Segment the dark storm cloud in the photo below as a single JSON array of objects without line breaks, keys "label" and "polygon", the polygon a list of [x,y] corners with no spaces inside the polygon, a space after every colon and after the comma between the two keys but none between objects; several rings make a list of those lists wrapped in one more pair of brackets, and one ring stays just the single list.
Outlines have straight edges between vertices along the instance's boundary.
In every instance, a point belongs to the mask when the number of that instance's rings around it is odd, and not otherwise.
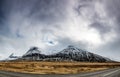
[{"label": "dark storm cloud", "polygon": [[3,10],[4,9],[3,6],[3,0],[1,0],[0,3],[0,8],[1,6],[0,11],[0,21],[2,24],[5,17]]},{"label": "dark storm cloud", "polygon": [[[91,22],[90,27],[92,27],[98,30],[98,32],[99,30],[101,34],[105,34],[106,32],[110,32],[110,31],[112,27],[108,25],[112,25],[108,23],[110,22],[105,21],[108,20],[105,18],[111,19],[112,21],[112,18],[114,23],[114,17],[116,19],[115,23],[117,20],[119,23],[120,15],[119,11],[120,9],[120,4],[119,6],[120,2],[119,0],[114,0],[116,1],[112,0],[108,1],[109,0],[103,1],[105,0],[97,0],[97,1],[95,0],[79,0],[78,6],[75,8],[75,11],[79,14],[80,14],[82,10],[80,9],[88,7],[92,7],[91,10],[95,10],[92,12],[94,13],[92,16],[92,13],[89,13],[90,16],[91,14],[91,19],[90,17]],[[98,13],[99,12],[94,9],[92,9],[97,7],[93,5],[95,4],[94,3],[98,1],[99,3],[101,3],[101,6],[99,7],[103,6],[102,10],[103,8],[104,10],[107,15],[106,17],[104,16],[102,16],[102,13],[105,13],[99,8],[97,8],[97,9],[101,11],[101,12],[100,11],[101,15]],[[112,26],[117,26],[117,24],[116,24]]]},{"label": "dark storm cloud", "polygon": [[78,1],[75,7],[73,8],[78,15],[81,15],[81,9],[87,7],[89,7],[91,5],[92,1],[93,0],[78,0]]},{"label": "dark storm cloud", "polygon": [[[107,24],[110,22],[105,21],[108,23],[103,22],[100,21],[103,20],[104,21],[105,20],[104,16],[102,17],[100,16],[96,10],[93,9],[97,7],[95,5],[94,7],[95,0],[79,0],[79,4],[78,5],[75,9],[75,11],[79,14],[77,15],[81,15],[81,13],[82,9],[87,7],[91,7],[90,11],[91,10],[94,10],[94,12],[88,14],[92,16],[89,18],[91,22],[92,23],[88,26],[91,28],[94,28],[98,30],[101,35],[101,36],[107,33],[108,32],[110,32],[112,27],[108,25],[110,25],[111,24]],[[103,0],[99,1],[98,2],[103,2],[101,1]],[[102,3],[102,4],[103,4],[104,3]],[[105,8],[105,7],[104,6],[104,8]],[[99,9],[99,8],[98,7],[98,9]],[[101,13],[102,13],[102,12],[101,11]],[[108,18],[109,18],[109,17],[108,16]]]},{"label": "dark storm cloud", "polygon": [[[64,15],[64,11],[66,11],[64,7],[66,6],[64,6],[66,3],[66,1],[61,1],[55,0],[49,1],[51,0],[39,0],[38,3],[37,1],[35,5],[37,5],[33,7],[31,13],[30,11],[30,15],[33,15],[34,17],[43,21],[54,21],[61,19],[61,17],[64,17],[64,19],[66,15]],[[51,19],[52,17],[52,20]]]},{"label": "dark storm cloud", "polygon": [[93,23],[88,27],[92,27],[96,29],[100,32],[101,35],[105,35],[104,34],[111,31],[111,27],[109,26],[106,25],[108,24],[103,24],[99,22],[95,22]]},{"label": "dark storm cloud", "polygon": [[[45,31],[47,32],[51,31],[51,29],[56,27],[56,28],[61,26],[55,26],[57,25],[53,23],[55,23],[64,21],[66,18],[67,9],[65,8],[67,5],[67,1],[63,0],[50,0],[52,1],[48,0],[28,0],[30,1],[24,0],[13,0],[9,1],[7,0],[3,0],[3,1],[1,0],[1,5],[0,6],[1,6],[0,11],[0,25],[1,23],[0,28],[1,29],[0,32],[1,34],[8,33],[11,35],[12,35],[10,31],[11,29],[10,30],[11,26],[14,30],[15,27],[16,30],[16,36],[18,36],[18,34],[21,36],[19,33],[17,33],[19,31],[18,29],[24,25],[20,24],[24,22],[22,21],[27,21],[24,19],[29,19],[29,23],[34,26],[36,26],[35,24],[39,23],[43,23],[44,24],[38,26],[48,26],[44,28],[43,29],[44,33]],[[17,21],[19,24],[12,23],[16,25],[14,26],[11,24],[12,20],[14,21],[13,17],[16,17],[15,21],[18,17],[18,21]],[[62,18],[62,21],[61,20]]]},{"label": "dark storm cloud", "polygon": [[118,17],[119,19],[120,15],[119,11],[120,9],[120,0],[108,0],[110,1],[106,1],[106,8],[108,9],[106,9],[108,12],[110,17]]},{"label": "dark storm cloud", "polygon": [[3,35],[7,35],[7,34],[9,31],[8,27],[5,25],[6,21],[4,20],[6,19],[5,16],[4,11],[3,13],[4,7],[3,6],[4,0],[1,0],[0,3],[0,34]]},{"label": "dark storm cloud", "polygon": [[120,0],[108,0],[110,1],[106,1],[106,9],[108,13],[108,15],[112,18],[110,19],[114,19],[116,23],[116,25],[114,25],[116,30],[119,32],[120,32],[120,25],[119,27],[120,23],[120,12],[119,14],[120,8]]},{"label": "dark storm cloud", "polygon": [[67,3],[65,0],[60,0],[62,1],[58,0],[33,0],[35,1],[31,0],[28,1],[24,0],[12,0],[10,1],[5,1],[5,5],[4,3],[5,7],[6,5],[5,12],[9,14],[10,13],[12,13],[17,12],[22,14],[29,18],[34,19],[32,20],[43,22],[45,21],[46,23],[52,21],[56,21],[61,19],[61,17],[64,17],[64,19],[66,15],[63,14],[67,11],[66,10],[64,7],[66,7]]},{"label": "dark storm cloud", "polygon": [[120,0],[108,0],[110,1],[106,1],[106,10],[108,14],[108,16],[112,19],[114,19],[112,20],[116,23],[113,25],[113,29],[116,31],[117,37],[118,38],[113,40],[115,41],[111,43],[109,43],[103,48],[106,49],[109,51],[117,53],[120,53],[120,47],[119,49],[120,43],[120,12],[119,14],[120,10]]}]

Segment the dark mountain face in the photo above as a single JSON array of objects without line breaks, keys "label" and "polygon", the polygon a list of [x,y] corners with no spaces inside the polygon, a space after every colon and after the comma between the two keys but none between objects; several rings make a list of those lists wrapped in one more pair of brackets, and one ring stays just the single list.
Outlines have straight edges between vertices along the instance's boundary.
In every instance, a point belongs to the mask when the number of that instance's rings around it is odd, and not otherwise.
[{"label": "dark mountain face", "polygon": [[32,47],[22,56],[26,56],[36,54],[41,54],[41,52],[39,48],[37,47]]},{"label": "dark mountain face", "polygon": [[46,61],[44,60],[49,61],[74,61],[89,62],[109,62],[113,61],[109,59],[93,53],[80,49],[71,45],[68,46],[68,47],[59,52],[55,54],[49,55],[41,54],[41,52],[39,48],[37,47],[33,47],[29,49],[27,53],[25,53],[22,57],[22,59],[33,60],[39,60]]},{"label": "dark mountain face", "polygon": [[31,47],[22,57],[22,59],[27,60],[39,60],[45,58],[45,55],[43,54],[41,54],[41,52],[39,48],[37,47]]},{"label": "dark mountain face", "polygon": [[70,45],[71,46],[69,46],[65,49],[54,55],[56,57],[58,57],[62,59],[62,60],[66,60],[77,61],[92,62],[106,62],[111,60],[109,59],[96,54],[83,50],[80,49]]}]

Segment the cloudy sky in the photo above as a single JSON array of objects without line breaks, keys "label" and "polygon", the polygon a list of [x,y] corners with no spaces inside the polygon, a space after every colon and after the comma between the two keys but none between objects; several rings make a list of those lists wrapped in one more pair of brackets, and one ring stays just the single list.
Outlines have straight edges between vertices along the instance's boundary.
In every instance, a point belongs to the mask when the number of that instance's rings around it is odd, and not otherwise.
[{"label": "cloudy sky", "polygon": [[3,59],[7,57],[12,53],[15,53],[15,55],[23,55],[30,47],[35,46],[39,47],[41,49],[42,53],[49,54],[58,52],[65,48],[69,45],[73,45],[82,49],[85,49],[89,51],[109,58],[120,61],[120,55],[119,57],[120,51],[120,21],[120,12],[119,14],[120,8],[120,0],[0,0],[0,58]]}]

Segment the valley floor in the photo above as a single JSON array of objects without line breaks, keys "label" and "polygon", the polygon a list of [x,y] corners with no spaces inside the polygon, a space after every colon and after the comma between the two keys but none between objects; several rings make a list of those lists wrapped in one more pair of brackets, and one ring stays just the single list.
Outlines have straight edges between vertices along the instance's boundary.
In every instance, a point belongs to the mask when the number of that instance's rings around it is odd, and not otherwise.
[{"label": "valley floor", "polygon": [[0,70],[8,71],[17,72],[25,73],[40,74],[74,74],[86,72],[92,72],[100,70],[108,69],[111,68],[120,67],[120,63],[97,63],[81,62],[48,62],[40,61],[36,62],[38,61],[30,62],[26,62],[20,61],[22,62],[0,62]]}]

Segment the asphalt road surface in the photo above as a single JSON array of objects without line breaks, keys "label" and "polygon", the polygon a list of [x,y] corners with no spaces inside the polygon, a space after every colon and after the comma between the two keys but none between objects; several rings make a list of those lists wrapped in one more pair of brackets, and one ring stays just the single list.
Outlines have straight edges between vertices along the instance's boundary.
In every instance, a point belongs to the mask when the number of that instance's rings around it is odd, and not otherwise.
[{"label": "asphalt road surface", "polygon": [[115,69],[111,69],[100,71],[94,72],[81,74],[77,74],[65,75],[38,75],[28,74],[18,73],[12,72],[0,71],[0,77],[120,77],[120,68],[113,68]]}]

